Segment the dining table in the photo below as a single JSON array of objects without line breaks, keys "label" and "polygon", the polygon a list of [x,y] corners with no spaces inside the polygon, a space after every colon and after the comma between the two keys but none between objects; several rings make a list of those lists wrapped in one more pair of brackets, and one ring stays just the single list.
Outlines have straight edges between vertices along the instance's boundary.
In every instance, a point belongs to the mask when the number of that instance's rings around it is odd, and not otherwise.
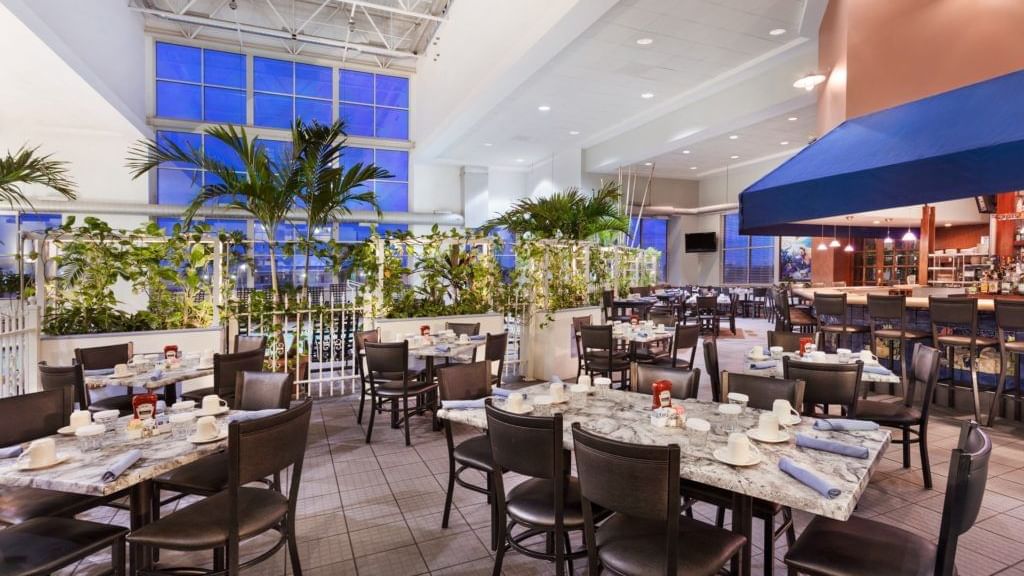
[{"label": "dining table", "polygon": [[177,388],[179,383],[213,374],[213,365],[203,366],[198,363],[198,358],[188,358],[171,367],[165,368],[160,361],[159,373],[155,372],[158,368],[154,367],[142,370],[133,367],[129,367],[130,373],[125,376],[115,376],[113,370],[94,370],[85,372],[85,384],[87,388],[94,390],[102,389],[109,386],[138,387],[154,390],[163,389],[164,400],[167,405],[172,405],[178,398]]},{"label": "dining table", "polygon": [[641,319],[646,319],[649,312],[652,307],[659,303],[659,299],[653,295],[648,297],[638,297],[620,298],[613,300],[613,305],[616,310],[623,312],[626,310],[630,310]]},{"label": "dining table", "polygon": [[[773,359],[769,357],[762,359],[752,359],[747,355],[741,372],[745,374],[778,378],[784,378],[783,359]],[[861,381],[871,383],[900,383],[900,376],[880,364],[876,360],[865,365],[862,372]],[[854,356],[845,362],[840,362],[840,357],[836,354],[823,354],[817,362],[834,364],[855,362],[860,357]],[[801,360],[807,360],[797,354],[787,352],[782,355]]]},{"label": "dining table", "polygon": [[[129,501],[130,529],[136,530],[152,521],[153,480],[160,475],[191,463],[225,448],[228,442],[226,437],[208,443],[194,443],[187,440],[173,438],[167,425],[157,428],[158,433],[148,437],[130,438],[124,430],[132,416],[124,416],[119,419],[113,430],[106,431],[100,449],[83,451],[75,436],[58,434],[53,436],[58,456],[68,456],[67,460],[50,467],[31,471],[19,469],[14,458],[0,461],[0,486],[27,487],[100,497],[111,497],[124,491],[128,491]],[[152,549],[129,545],[130,575],[153,566]],[[142,457],[111,481],[104,481],[104,475],[114,463],[133,450],[139,450]],[[222,430],[226,430],[228,412],[217,418]]]},{"label": "dining table", "polygon": [[645,347],[658,342],[670,341],[674,335],[674,331],[667,328],[664,330],[660,330],[650,327],[643,328],[623,327],[625,325],[619,325],[619,330],[613,329],[613,339],[629,344],[629,357],[631,362],[637,361],[637,351],[641,346]]},{"label": "dining table", "polygon": [[[437,334],[435,335],[406,338],[409,342],[409,356],[424,359],[424,375],[428,382],[433,381],[436,376],[436,363],[438,359],[448,361],[455,359],[472,359],[477,348],[486,343],[486,335],[470,336],[468,341],[462,341],[458,338],[450,335]],[[391,413],[391,427],[397,429],[400,424],[398,411],[394,409]],[[439,421],[434,417],[433,428],[435,432],[440,429]],[[436,396],[435,392],[430,393]]]},{"label": "dining table", "polygon": [[[729,432],[756,428],[761,410],[746,407],[735,422],[729,422],[718,411],[718,404],[692,399],[681,401],[687,419],[700,418],[712,424],[705,442],[685,427],[665,427],[651,424],[651,395],[626,391],[596,389],[584,396],[570,396],[565,403],[552,405],[549,413],[561,413],[563,420],[563,441],[566,449],[573,450],[571,427],[576,422],[584,429],[616,440],[643,445],[679,445],[681,449],[680,479],[728,490],[732,493],[732,529],[747,540],[734,567],[739,575],[748,576],[751,572],[751,543],[753,499],[761,499],[840,521],[849,520],[890,442],[890,433],[883,429],[853,432],[819,431],[814,428],[814,418],[805,417],[787,430],[790,437],[787,441],[774,444],[755,442],[761,457],[760,462],[750,466],[740,467],[724,463],[714,456],[714,450],[726,446]],[[782,458],[788,458],[797,464],[829,480],[839,491],[834,497],[826,497],[782,471],[779,465]],[[867,448],[867,458],[857,458],[797,446],[793,439],[796,433]],[[487,428],[485,408],[441,409],[437,417],[483,430]],[[527,397],[549,393],[549,384],[544,383],[519,389]],[[494,405],[500,408],[505,400],[494,398]]]}]

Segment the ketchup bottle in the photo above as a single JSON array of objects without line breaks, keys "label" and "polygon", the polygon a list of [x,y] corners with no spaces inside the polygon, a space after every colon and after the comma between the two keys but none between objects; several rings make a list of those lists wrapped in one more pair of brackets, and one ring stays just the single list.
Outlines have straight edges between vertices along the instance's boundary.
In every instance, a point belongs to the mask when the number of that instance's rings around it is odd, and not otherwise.
[{"label": "ketchup bottle", "polygon": [[155,419],[157,414],[157,408],[158,396],[153,392],[148,390],[144,393],[132,396],[132,404],[135,419],[142,420]]},{"label": "ketchup bottle", "polygon": [[652,407],[655,409],[659,408],[663,406],[661,399],[663,393],[668,393],[668,398],[666,406],[671,405],[671,399],[672,382],[668,380],[663,379],[654,382],[651,387],[652,397]]}]

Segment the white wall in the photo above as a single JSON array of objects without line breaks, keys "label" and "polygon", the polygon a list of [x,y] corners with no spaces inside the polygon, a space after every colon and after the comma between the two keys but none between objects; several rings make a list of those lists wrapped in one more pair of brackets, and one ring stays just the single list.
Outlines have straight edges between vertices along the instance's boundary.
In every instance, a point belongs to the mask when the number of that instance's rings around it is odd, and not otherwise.
[{"label": "white wall", "polygon": [[[420,163],[413,161],[411,168],[411,178],[409,196],[409,208],[411,212],[421,212],[425,213],[442,212],[463,213],[463,199],[461,175],[461,168],[457,166],[441,164]],[[416,233],[424,233],[430,231],[431,225],[411,225],[410,230]]]},{"label": "white wall", "polygon": [[582,157],[582,149],[574,148],[562,151],[548,159],[531,166],[527,175],[527,189],[531,197],[543,197],[570,187],[583,188]]}]

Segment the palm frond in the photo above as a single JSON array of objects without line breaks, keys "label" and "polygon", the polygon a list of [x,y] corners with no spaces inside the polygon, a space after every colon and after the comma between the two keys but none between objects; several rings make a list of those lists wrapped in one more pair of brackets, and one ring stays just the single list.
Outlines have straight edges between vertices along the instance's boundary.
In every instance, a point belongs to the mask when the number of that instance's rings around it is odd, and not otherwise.
[{"label": "palm frond", "polygon": [[20,186],[23,184],[34,184],[46,186],[70,200],[76,199],[75,184],[68,175],[67,162],[52,159],[51,155],[38,155],[38,148],[27,148],[23,146],[13,154],[9,152],[0,159],[0,201],[5,201],[12,207],[32,204]]}]

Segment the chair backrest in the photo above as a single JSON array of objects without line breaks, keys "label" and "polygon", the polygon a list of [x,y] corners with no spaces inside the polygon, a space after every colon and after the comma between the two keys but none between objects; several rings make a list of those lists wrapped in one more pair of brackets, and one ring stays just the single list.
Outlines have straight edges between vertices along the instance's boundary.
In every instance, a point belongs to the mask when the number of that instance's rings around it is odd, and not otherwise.
[{"label": "chair backrest", "polygon": [[562,442],[562,414],[556,414],[551,417],[544,417],[514,414],[495,408],[487,401],[485,408],[495,470],[505,470],[533,478],[548,479],[560,478],[565,469]]},{"label": "chair backrest", "polygon": [[44,360],[38,363],[40,387],[44,390],[59,390],[70,385],[74,391],[74,401],[79,403],[81,409],[87,409],[89,404],[89,398],[85,387],[83,369],[80,363],[67,366],[50,366]]},{"label": "chair backrest", "polygon": [[934,329],[941,326],[954,326],[970,329],[972,333],[977,333],[977,300],[973,298],[962,298],[951,297],[941,298],[929,295],[929,316]]},{"label": "chair backrest", "polygon": [[768,347],[781,346],[784,352],[800,352],[800,339],[811,337],[820,348],[821,343],[821,333],[817,333],[813,335],[802,333],[798,333],[782,331],[767,331],[767,337]]},{"label": "chair backrest", "polygon": [[609,325],[602,325],[598,326],[583,326],[580,331],[581,335],[581,345],[585,354],[591,351],[606,351],[610,356],[612,349],[613,336],[612,333],[613,328]]},{"label": "chair backrest", "polygon": [[449,365],[438,370],[440,400],[464,400],[484,398],[491,394],[491,381],[488,361],[482,361],[473,363]]},{"label": "chair backrest", "polygon": [[1003,330],[1008,330],[1013,331],[1024,330],[1024,301],[1018,300],[995,299],[995,314],[997,327]]},{"label": "chair backrest", "polygon": [[676,316],[669,310],[666,309],[662,310],[651,310],[648,314],[648,320],[652,322],[656,325],[661,324],[668,326],[670,326],[676,323]]},{"label": "chair backrest", "polygon": [[847,295],[844,293],[827,293],[815,292],[813,305],[816,315],[821,323],[821,316],[834,317],[841,324],[846,324],[847,312]]},{"label": "chair backrest", "polygon": [[592,325],[592,320],[590,316],[582,316],[578,317],[572,317],[572,326],[577,356],[582,356],[581,341],[581,337],[580,333],[583,326],[588,326]]},{"label": "chair backrest", "polygon": [[896,324],[895,328],[902,329],[905,323],[906,301],[906,296],[901,294],[894,295],[884,294],[867,294],[867,309],[869,318],[872,325],[881,322]]},{"label": "chair backrest", "polygon": [[573,439],[588,538],[593,538],[593,505],[631,517],[664,522],[665,552],[664,558],[665,574],[673,575],[677,573],[677,554],[680,507],[679,486],[680,449],[678,445],[652,446],[625,443],[595,435],[582,429],[579,423],[573,423],[572,428]]},{"label": "chair backrest", "polygon": [[717,296],[698,296],[696,300],[696,309],[698,314],[717,314],[718,310],[717,305]]},{"label": "chair backrest", "polygon": [[237,410],[287,409],[291,402],[293,383],[292,374],[280,372],[278,373],[264,372],[242,371],[237,373],[236,380],[236,386],[233,406]]},{"label": "chair backrest", "polygon": [[976,422],[966,422],[962,425],[958,446],[952,451],[937,549],[935,576],[952,576],[955,572],[955,559],[958,537],[966,532],[974,525],[980,510],[987,482],[988,466],[992,448],[991,440]]},{"label": "chair backrest", "polygon": [[812,414],[814,405],[839,405],[847,408],[847,415],[852,418],[856,417],[856,410],[863,367],[863,362],[859,360],[852,364],[843,364],[812,362],[798,360],[786,355],[783,359],[784,378],[792,380],[801,380],[805,383],[802,413]]},{"label": "chair backrest", "polygon": [[798,409],[803,403],[805,382],[798,380],[790,380],[738,373],[730,373],[726,371],[721,374],[721,394],[725,397],[732,392],[745,394],[749,397],[748,406],[763,410],[772,410],[774,401],[778,399],[786,399],[793,407]]},{"label": "chair backrest", "polygon": [[691,325],[687,325],[677,324],[675,327],[672,348],[674,353],[679,350],[684,349],[692,349],[698,346],[700,334],[700,328],[697,324]]},{"label": "chair backrest", "polygon": [[214,355],[214,390],[216,394],[227,401],[232,407],[236,388],[238,373],[243,371],[258,372],[263,370],[265,349],[261,348],[239,353]]},{"label": "chair backrest", "polygon": [[380,341],[380,334],[379,329],[364,331],[357,331],[354,335],[354,352],[356,359],[356,370],[361,379],[365,376],[365,358],[362,353],[365,348],[365,343],[370,342],[376,343]]},{"label": "chair backrest", "polygon": [[503,373],[505,358],[507,350],[508,336],[508,332],[503,332],[498,334],[492,334],[488,333],[486,336],[484,358],[487,363],[488,371],[490,375],[493,362],[498,362],[496,375],[500,377]]},{"label": "chair backrest", "polygon": [[610,315],[614,302],[614,294],[613,290],[603,290],[602,295],[602,305],[606,312]]},{"label": "chair backrest", "polygon": [[650,394],[654,382],[661,380],[669,380],[672,384],[671,397],[682,400],[690,398],[696,399],[698,395],[701,371],[698,367],[691,370],[685,370],[664,366],[636,363],[634,367],[635,371],[634,388],[636,392]]},{"label": "chair backrest", "polygon": [[234,347],[234,352],[236,353],[249,351],[266,347],[267,338],[265,335],[247,334],[238,334],[235,336]]},{"label": "chair backrest", "polygon": [[133,354],[133,342],[128,343],[95,347],[83,348],[76,348],[74,351],[76,363],[82,365],[84,370],[111,369],[116,365],[129,362]]},{"label": "chair backrest", "polygon": [[709,376],[712,394],[712,398],[714,402],[720,402],[722,397],[721,394],[721,387],[717,347],[716,340],[709,338],[703,341],[705,368]]},{"label": "chair backrest", "polygon": [[463,323],[445,322],[445,330],[452,330],[456,336],[466,335],[469,336],[475,336],[479,335],[480,329],[480,323]]},{"label": "chair backrest", "polygon": [[920,344],[914,347],[914,356],[912,361],[911,372],[905,393],[904,402],[907,407],[913,405],[919,396],[922,400],[920,406],[921,417],[923,422],[927,422],[934,392],[939,377],[941,352],[934,348]]},{"label": "chair backrest", "polygon": [[402,374],[404,383],[408,384],[408,341],[403,340],[395,343],[364,342],[367,370],[371,385],[375,384],[376,379],[383,374]]},{"label": "chair backrest", "polygon": [[74,388],[67,386],[63,386],[55,389],[4,398],[0,398],[0,417],[4,424],[0,428],[0,446],[8,446],[55,434],[58,429],[68,424],[70,415],[74,408]]}]

